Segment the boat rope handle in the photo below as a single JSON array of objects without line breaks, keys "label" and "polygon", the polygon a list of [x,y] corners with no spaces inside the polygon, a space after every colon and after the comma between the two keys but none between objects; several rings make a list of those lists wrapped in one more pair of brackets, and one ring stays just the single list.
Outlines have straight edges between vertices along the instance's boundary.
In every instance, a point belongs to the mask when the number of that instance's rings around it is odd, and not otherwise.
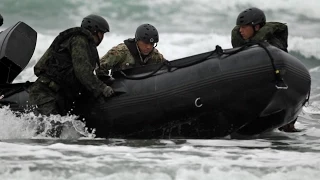
[{"label": "boat rope handle", "polygon": [[266,47],[265,42],[257,42],[253,41],[255,42],[248,42],[235,51],[228,52],[226,51],[222,53],[225,54],[232,55],[237,53],[247,48],[248,47],[255,45],[257,45],[264,49],[269,57],[273,70],[275,78],[275,87],[278,89],[288,89],[288,87],[284,81],[281,75],[281,74],[280,70],[276,67],[274,60],[270,52]]},{"label": "boat rope handle", "polygon": [[276,82],[275,83],[275,87],[278,89],[284,89],[284,90],[288,89],[288,87],[284,81],[280,73],[280,70],[275,66],[274,59],[271,54],[270,52],[262,42],[257,42],[259,43],[255,43],[257,44],[262,48],[265,50],[269,57],[273,68]]}]

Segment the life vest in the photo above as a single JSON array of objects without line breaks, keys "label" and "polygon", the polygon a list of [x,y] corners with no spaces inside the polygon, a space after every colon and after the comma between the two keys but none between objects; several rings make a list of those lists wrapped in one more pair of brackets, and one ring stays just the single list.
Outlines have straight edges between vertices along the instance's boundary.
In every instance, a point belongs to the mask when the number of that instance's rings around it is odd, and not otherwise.
[{"label": "life vest", "polygon": [[[135,39],[131,38],[126,40],[125,39],[124,43],[127,47],[130,53],[134,59],[135,60],[135,64],[134,67],[137,67],[142,66],[148,64],[148,62],[151,58],[151,56],[153,52],[154,48],[149,54],[149,55],[145,56],[147,55],[140,54],[139,56],[139,51],[138,52],[137,47]],[[140,56],[141,55],[141,58]]]},{"label": "life vest", "polygon": [[73,37],[78,36],[85,36],[88,40],[89,45],[87,48],[92,66],[95,67],[96,64],[99,63],[99,57],[95,43],[92,34],[87,30],[83,28],[79,27],[74,27],[76,28],[71,28],[64,31],[59,34],[54,40],[45,54],[41,58],[35,67],[35,74],[38,76],[44,76],[50,79],[58,84],[62,88],[66,91],[70,93],[75,93],[79,92],[82,88],[81,84],[78,80],[75,75],[71,57],[70,46],[70,41]]}]

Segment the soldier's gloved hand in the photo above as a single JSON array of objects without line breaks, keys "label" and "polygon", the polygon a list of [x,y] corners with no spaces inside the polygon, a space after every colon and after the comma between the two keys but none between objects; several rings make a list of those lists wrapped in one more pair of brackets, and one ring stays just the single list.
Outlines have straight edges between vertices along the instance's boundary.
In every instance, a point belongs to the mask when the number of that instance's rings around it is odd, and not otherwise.
[{"label": "soldier's gloved hand", "polygon": [[114,93],[113,89],[109,86],[106,86],[103,91],[102,93],[104,97],[108,98],[109,97],[113,95]]}]

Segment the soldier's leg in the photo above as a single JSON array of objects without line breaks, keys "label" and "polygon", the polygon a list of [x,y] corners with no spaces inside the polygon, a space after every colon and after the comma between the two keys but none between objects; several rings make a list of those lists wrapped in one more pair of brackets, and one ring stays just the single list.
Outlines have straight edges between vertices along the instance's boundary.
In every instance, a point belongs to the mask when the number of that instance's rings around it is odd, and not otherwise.
[{"label": "soldier's leg", "polygon": [[43,115],[58,114],[59,114],[59,109],[57,105],[57,100],[56,96],[57,96],[56,92],[53,92],[47,85],[42,83],[38,81],[36,81],[29,89],[29,101],[30,105],[35,106],[35,112]]},{"label": "soldier's leg", "polygon": [[[61,114],[59,104],[61,104],[61,102],[57,102],[62,100],[62,99],[57,92],[52,91],[47,85],[41,82],[37,81],[30,87],[29,92],[29,100],[31,105],[36,106],[34,110],[34,111],[38,116],[39,114],[48,116],[52,114]],[[36,130],[36,134],[42,134],[45,130],[45,135],[49,137],[59,137],[63,128],[63,124],[61,122],[52,120],[49,122],[45,121],[44,122],[42,118],[40,118]],[[50,128],[47,127],[48,123],[50,123]]]}]

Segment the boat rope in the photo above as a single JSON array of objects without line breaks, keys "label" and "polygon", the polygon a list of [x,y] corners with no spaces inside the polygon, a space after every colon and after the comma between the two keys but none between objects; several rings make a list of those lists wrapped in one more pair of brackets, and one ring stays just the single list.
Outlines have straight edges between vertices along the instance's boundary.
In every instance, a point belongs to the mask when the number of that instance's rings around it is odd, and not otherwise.
[{"label": "boat rope", "polygon": [[181,65],[173,65],[169,62],[171,61],[166,60],[156,69],[150,73],[146,75],[142,76],[134,76],[136,77],[126,75],[121,69],[120,73],[127,79],[134,80],[138,80],[145,79],[151,77],[160,70],[164,67],[167,67],[168,71],[171,72],[173,68],[177,69],[186,67],[194,65],[202,62],[206,60],[214,54],[216,53],[218,54],[223,51],[221,47],[217,45],[216,48],[216,50],[210,52],[210,54],[203,58],[193,62],[188,63]]},{"label": "boat rope", "polygon": [[280,73],[280,70],[275,66],[274,59],[271,54],[270,52],[263,43],[259,42],[257,44],[265,50],[269,57],[274,71],[275,78],[276,82],[275,80],[275,85],[277,89],[288,89],[288,87],[284,81]]},{"label": "boat rope", "polygon": [[180,65],[173,65],[167,60],[162,63],[159,67],[150,73],[146,75],[140,76],[129,76],[123,72],[121,69],[120,73],[127,79],[134,80],[139,80],[151,77],[161,69],[164,67],[167,67],[168,71],[171,72],[173,68],[180,69],[178,68],[183,68],[197,64],[202,62],[206,60],[214,54],[216,54],[220,56],[224,54],[230,55],[235,54],[251,46],[256,45],[257,45],[264,49],[269,57],[273,70],[275,78],[275,87],[278,89],[287,89],[288,87],[284,81],[281,75],[280,71],[276,66],[273,58],[270,52],[266,47],[266,45],[262,42],[249,42],[244,45],[236,50],[230,51],[224,51],[221,47],[217,45],[215,50],[205,57],[196,61]]},{"label": "boat rope", "polygon": [[264,49],[269,57],[273,70],[275,78],[275,87],[278,89],[288,89],[288,87],[284,81],[281,75],[280,71],[281,70],[277,68],[275,64],[274,59],[271,54],[269,50],[267,48],[264,42],[249,42],[245,44],[238,49],[234,51],[226,52],[228,51],[223,52],[223,54],[227,54],[230,55],[235,54],[247,48],[248,47],[255,45],[257,45]]}]

